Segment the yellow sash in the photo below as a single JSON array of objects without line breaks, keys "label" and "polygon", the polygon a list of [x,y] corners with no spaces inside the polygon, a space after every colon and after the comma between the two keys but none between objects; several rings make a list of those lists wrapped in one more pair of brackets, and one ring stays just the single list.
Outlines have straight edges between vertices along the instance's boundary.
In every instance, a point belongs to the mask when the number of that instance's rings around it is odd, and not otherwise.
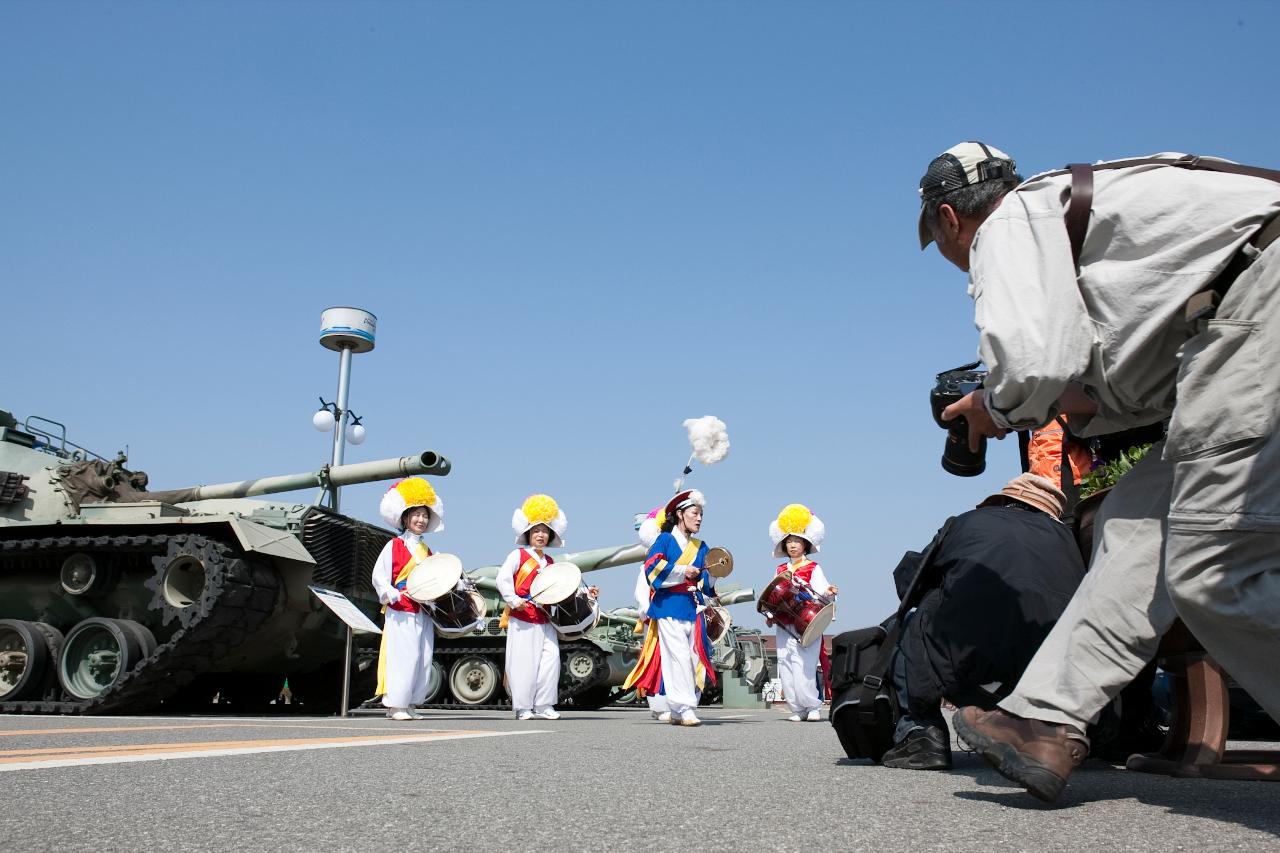
[{"label": "yellow sash", "polygon": [[[688,566],[692,564],[702,544],[701,540],[691,537],[675,564]],[[646,575],[647,581],[651,586],[668,565],[668,561],[660,558],[649,570]]]},{"label": "yellow sash", "polygon": [[[393,584],[397,584],[408,578],[413,568],[422,560],[430,556],[430,551],[419,539],[410,549],[410,558],[400,569],[396,574],[393,580]],[[381,638],[378,658],[376,695],[385,695],[386,656],[385,652],[386,640],[386,634],[384,630]],[[380,609],[384,615],[387,609],[385,605]]]},{"label": "yellow sash", "polygon": [[[536,558],[532,556],[517,569],[515,575],[514,584],[517,589],[524,584],[529,577],[538,570],[539,566]],[[506,629],[512,609],[509,605],[506,605],[500,618],[499,625],[499,629]]]}]

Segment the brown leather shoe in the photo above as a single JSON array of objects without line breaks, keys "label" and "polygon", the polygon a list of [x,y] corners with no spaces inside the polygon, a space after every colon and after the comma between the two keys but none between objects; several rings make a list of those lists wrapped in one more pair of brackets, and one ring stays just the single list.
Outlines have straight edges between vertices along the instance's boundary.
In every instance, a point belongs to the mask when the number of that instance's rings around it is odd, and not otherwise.
[{"label": "brown leather shoe", "polygon": [[989,712],[972,706],[960,709],[952,719],[959,736],[976,749],[1003,776],[1022,785],[1034,796],[1050,803],[1059,796],[1070,774],[1087,757],[1089,746],[1088,739],[1075,727],[1019,717],[998,709]]}]

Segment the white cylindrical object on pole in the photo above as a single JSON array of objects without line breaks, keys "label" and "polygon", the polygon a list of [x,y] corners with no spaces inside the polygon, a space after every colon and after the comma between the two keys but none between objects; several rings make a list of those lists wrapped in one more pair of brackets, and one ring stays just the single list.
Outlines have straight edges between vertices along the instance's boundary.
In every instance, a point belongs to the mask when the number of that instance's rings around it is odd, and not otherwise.
[{"label": "white cylindrical object on pole", "polygon": [[335,351],[350,350],[355,353],[363,353],[371,351],[375,347],[376,316],[370,312],[355,307],[331,307],[322,312],[320,343],[327,348]]}]

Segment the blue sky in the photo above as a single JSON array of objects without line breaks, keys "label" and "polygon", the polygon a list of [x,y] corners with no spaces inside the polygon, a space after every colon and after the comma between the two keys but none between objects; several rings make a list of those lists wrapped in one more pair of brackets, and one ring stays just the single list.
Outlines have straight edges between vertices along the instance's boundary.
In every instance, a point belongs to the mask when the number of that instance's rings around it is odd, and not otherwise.
[{"label": "blue sky", "polygon": [[[842,590],[838,630],[876,622],[895,607],[890,572],[905,549],[922,547],[946,516],[969,508],[1017,472],[1015,443],[993,444],[985,476],[963,481],[938,467],[943,437],[927,412],[933,374],[970,359],[977,343],[964,275],[915,244],[916,185],[930,158],[959,140],[978,138],[1009,151],[1027,175],[1070,162],[1181,150],[1279,166],[1280,117],[1268,97],[1280,8],[1271,3],[39,3],[9,2],[0,7],[0,256],[6,360],[0,408],[66,422],[74,440],[108,456],[124,446],[158,489],[315,469],[328,459],[328,440],[309,426],[317,396],[334,397],[338,358],[315,342],[323,308],[356,304],[379,316],[377,350],[355,358],[351,403],[370,431],[348,462],[434,449],[452,459],[454,472],[439,483],[448,522],[435,544],[473,566],[500,561],[511,546],[510,512],[530,492],[552,493],[567,511],[572,549],[635,541],[631,516],[664,501],[688,453],[682,420],[711,413],[727,421],[733,452],[688,480],[709,495],[705,539],[735,552],[735,581],[760,587],[773,572],[766,526],[784,503],[804,501],[828,523],[822,564]],[[607,607],[630,603],[633,569],[598,574]],[[345,489],[343,509],[373,522],[382,485]],[[749,607],[736,608],[739,623],[762,624]]]}]

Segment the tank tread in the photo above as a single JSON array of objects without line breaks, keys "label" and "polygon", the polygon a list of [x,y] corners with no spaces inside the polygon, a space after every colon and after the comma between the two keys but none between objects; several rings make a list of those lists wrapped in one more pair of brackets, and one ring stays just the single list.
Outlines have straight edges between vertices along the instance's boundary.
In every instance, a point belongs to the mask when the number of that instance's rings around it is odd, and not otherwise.
[{"label": "tank tread", "polygon": [[0,551],[6,559],[0,569],[28,558],[40,560],[65,552],[82,550],[163,557],[173,541],[195,548],[206,558],[206,594],[192,606],[198,609],[189,622],[138,663],[104,694],[86,701],[0,702],[0,713],[91,714],[146,710],[171,696],[263,624],[275,608],[279,584],[273,569],[246,557],[243,552],[219,540],[192,533],[150,535],[59,537],[3,541]]},{"label": "tank tread", "polygon": [[[591,655],[595,664],[592,672],[598,674],[597,678],[577,679],[569,678],[569,683],[565,684],[564,670],[562,666],[562,679],[558,697],[558,704],[566,701],[601,682],[608,673],[607,654],[597,646],[589,642],[571,641],[560,645],[562,658],[570,651],[584,651]],[[501,670],[505,653],[505,644],[499,641],[491,645],[480,645],[470,646],[437,644],[432,659],[440,661],[447,671],[451,667],[448,659],[470,654],[477,654],[492,658]],[[424,703],[420,708],[436,710],[512,710],[512,704],[508,698],[504,702],[473,705],[460,702],[450,697],[447,702]],[[466,637],[459,642],[468,642]],[[441,690],[448,690],[446,685]]]}]

